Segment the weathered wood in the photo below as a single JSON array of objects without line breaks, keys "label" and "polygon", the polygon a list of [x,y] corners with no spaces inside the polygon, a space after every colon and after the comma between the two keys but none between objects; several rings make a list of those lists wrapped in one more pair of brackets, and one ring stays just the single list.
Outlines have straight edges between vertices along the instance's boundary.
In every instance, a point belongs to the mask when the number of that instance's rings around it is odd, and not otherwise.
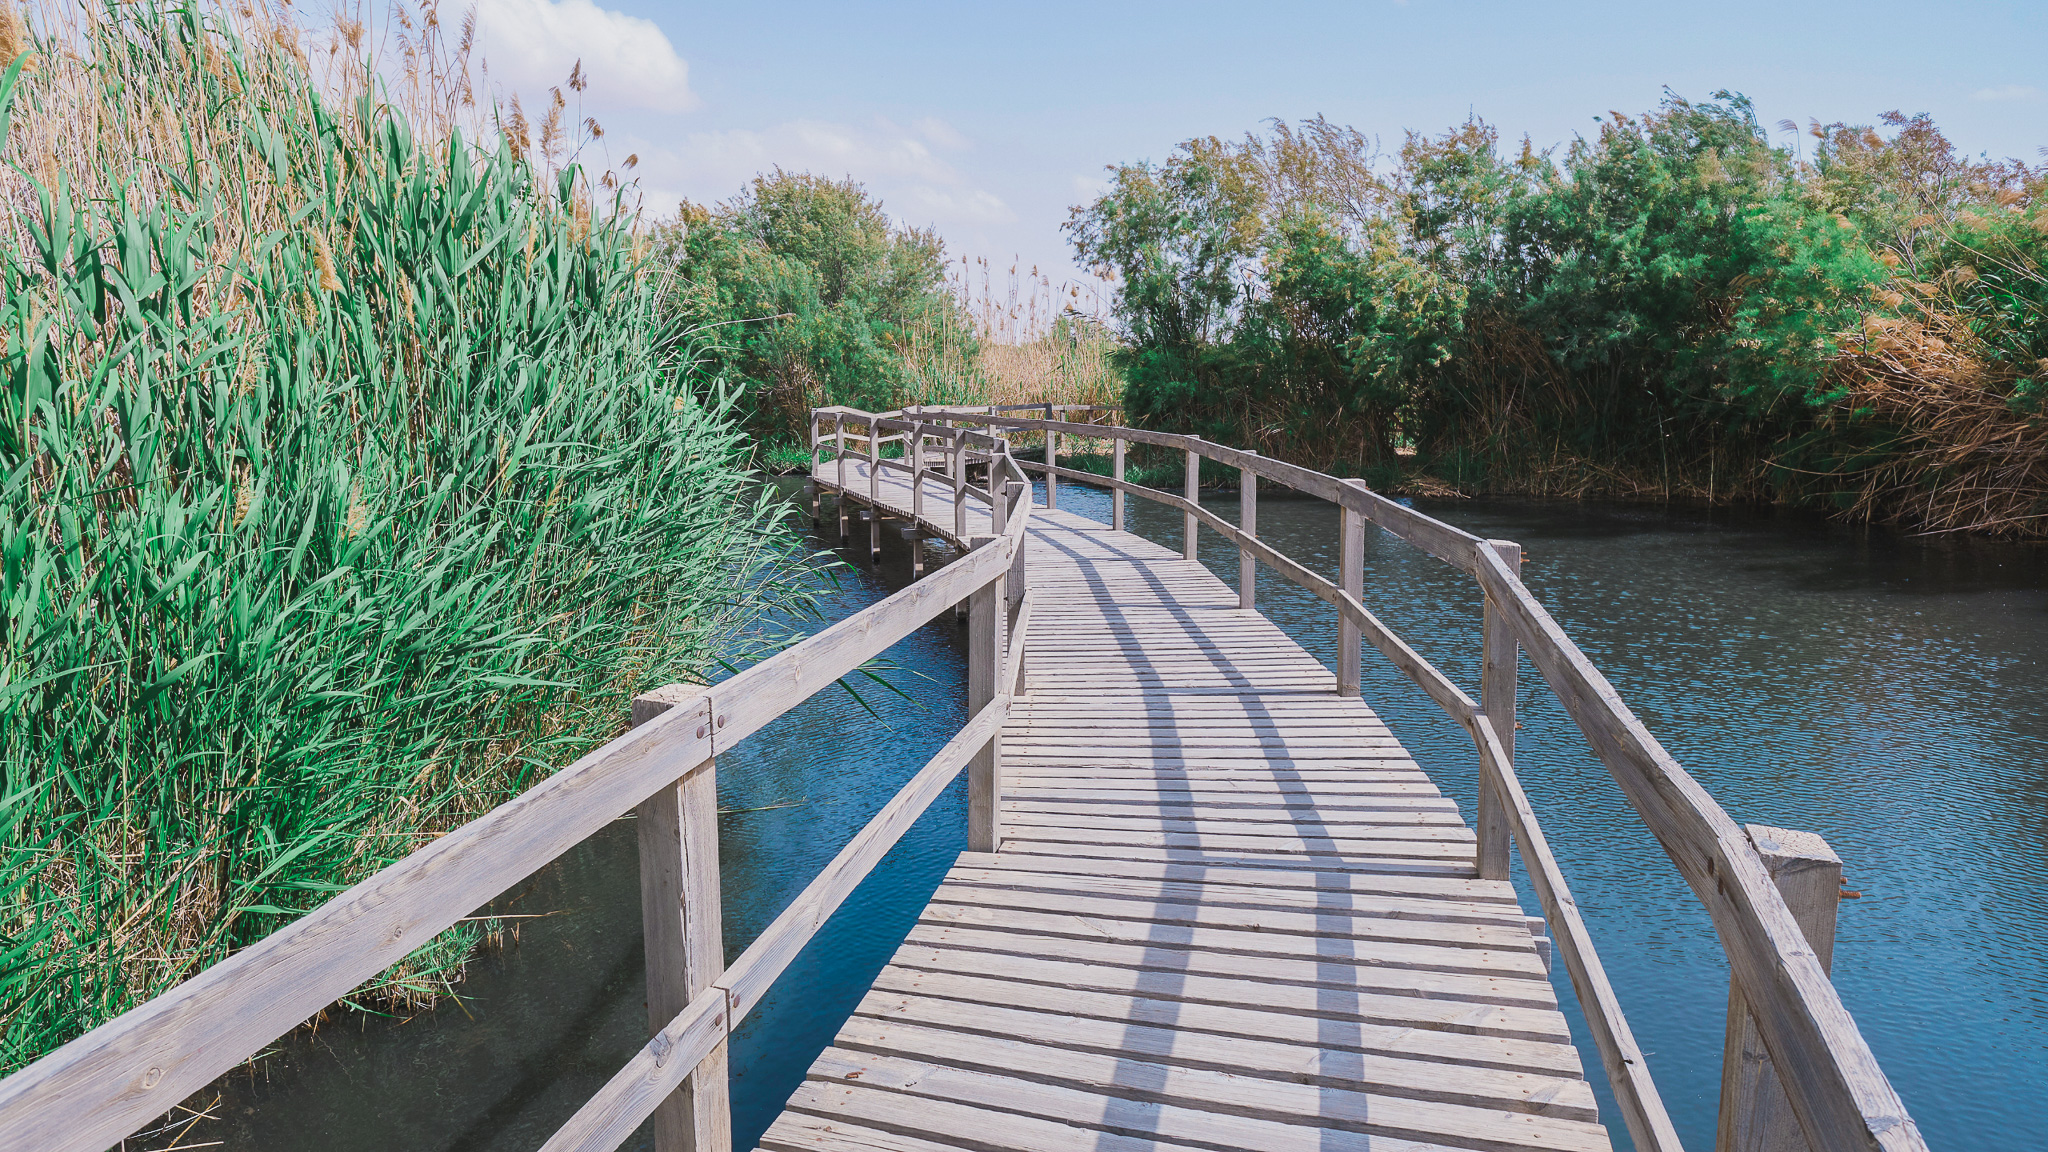
[{"label": "weathered wood", "polygon": [[836,482],[835,508],[837,516],[837,533],[840,544],[843,548],[847,538],[847,523],[845,498],[846,488],[846,464],[845,429],[843,420],[834,415],[834,455],[836,471]]},{"label": "weathered wood", "polygon": [[975,712],[969,722],[865,825],[818,875],[714,983],[727,993],[733,1022],[743,1021],[777,978],[851,892],[974,756],[996,738],[1007,712],[1008,697],[997,697]]},{"label": "weathered wood", "polygon": [[[1125,474],[1125,440],[1116,437],[1112,442],[1112,477],[1115,481],[1123,482]],[[1124,531],[1124,492],[1120,487],[1111,492],[1112,522],[1112,531],[1119,532]]]},{"label": "weathered wood", "polygon": [[[1300,466],[1207,442],[1192,436],[1121,427],[1056,423],[1051,426],[1060,431],[1115,438],[1190,451],[1231,467],[1248,467],[1283,486],[1355,509],[1371,521],[1427,553],[1469,573],[1477,572],[1472,552],[1479,538],[1363,488],[1349,488],[1334,478]],[[983,421],[993,427],[1044,428],[1047,422],[991,415]]]},{"label": "weathered wood", "polygon": [[[1807,1152],[1809,1148],[1771,1062],[1740,985],[1731,981],[1716,1152]],[[1823,971],[1830,971],[1843,862],[1818,834],[1753,825],[1743,828],[1793,914]]]},{"label": "weathered wood", "polygon": [[[1515,744],[1518,646],[1513,629],[1489,595],[1483,606],[1481,696],[1483,709],[1508,762],[1512,763]],[[1474,824],[1478,839],[1478,867],[1483,878],[1506,879],[1510,863],[1510,834],[1501,799],[1482,781],[1477,798]],[[1513,573],[1519,573],[1522,553],[1519,543],[1493,540],[1482,545],[1493,549]]]},{"label": "weathered wood", "polygon": [[[970,711],[979,712],[1000,694],[1003,654],[999,639],[1005,580],[999,579],[976,590],[969,598],[968,629],[968,704]],[[993,852],[1000,847],[1004,834],[1000,808],[1002,788],[1002,753],[1001,736],[993,736],[976,751],[969,767],[969,850]]]},{"label": "weathered wood", "polygon": [[[1363,602],[1363,516],[1353,509],[1340,506],[1338,548],[1341,593],[1353,600]],[[1340,610],[1338,614],[1338,694],[1354,698],[1361,694],[1362,673],[1360,624],[1349,614]]]},{"label": "weathered wood", "polygon": [[[1189,507],[1184,516],[1184,537],[1182,558],[1191,561],[1196,559],[1198,525],[1195,510],[1199,508],[1200,462],[1202,458],[1194,446],[1189,446],[1186,453],[1184,499]],[[1199,437],[1189,437],[1191,441],[1199,440]]]},{"label": "weathered wood", "polygon": [[1587,1025],[1594,1036],[1625,1123],[1638,1152],[1684,1152],[1648,1070],[1646,1058],[1635,1041],[1577,907],[1509,759],[1490,723],[1478,722],[1467,726],[1479,747],[1483,787],[1491,789],[1499,799],[1554,938],[1582,1007]]},{"label": "weathered wood", "polygon": [[[1242,539],[1256,538],[1257,533],[1257,473],[1247,468],[1240,468],[1239,491],[1240,514],[1239,529]],[[1258,560],[1253,553],[1241,543],[1240,548],[1238,603],[1240,610],[1250,611],[1255,607]]]},{"label": "weathered wood", "polygon": [[1006,681],[1008,694],[1018,699],[1028,695],[1025,653],[1031,621],[1034,599],[1034,593],[1027,589],[1009,623],[1009,638],[1004,666],[1008,671]]},{"label": "weathered wood", "polygon": [[1707,792],[1670,757],[1599,672],[1490,548],[1477,552],[1482,585],[1514,628],[1518,641],[1710,915],[1795,1112],[1813,1152],[1862,1152],[1879,1149],[1917,1152],[1926,1144],[1816,959],[1753,845]]},{"label": "weathered wood", "polygon": [[724,1045],[731,1029],[723,990],[714,988],[699,996],[642,1048],[542,1146],[541,1152],[611,1152],[625,1142],[675,1091],[713,1049]]},{"label": "weathered wood", "polygon": [[867,441],[867,457],[869,488],[868,496],[869,507],[873,514],[869,519],[869,545],[868,558],[871,565],[878,565],[880,555],[882,508],[879,489],[881,471],[879,463],[879,441],[875,434],[876,429],[871,421]]},{"label": "weathered wood", "polygon": [[[659,790],[635,808],[640,864],[649,1032],[657,1037],[724,970],[715,761],[707,760],[688,771],[676,784]],[[653,1115],[656,1152],[727,1152],[731,1143],[727,1047],[721,1040]],[[635,728],[674,707],[684,707],[707,694],[703,685],[674,685],[633,699],[632,723]]]},{"label": "weathered wood", "polygon": [[1049,509],[1058,509],[1058,489],[1056,448],[1058,432],[1052,425],[1055,418],[1054,406],[1050,404],[1044,405],[1046,425],[1044,449],[1045,463],[1048,469],[1045,483],[1046,499],[1045,506]]}]

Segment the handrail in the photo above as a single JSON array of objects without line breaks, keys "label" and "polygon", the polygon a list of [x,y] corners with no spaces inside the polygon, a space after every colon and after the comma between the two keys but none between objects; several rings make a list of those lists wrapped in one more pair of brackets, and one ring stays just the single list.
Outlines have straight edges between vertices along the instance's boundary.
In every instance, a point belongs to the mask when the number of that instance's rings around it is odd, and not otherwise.
[{"label": "handrail", "polygon": [[[692,989],[654,1036],[545,1146],[608,1152],[711,1065],[722,1079],[724,1041],[850,892],[964,766],[970,773],[970,845],[1000,844],[999,732],[1014,700],[1028,690],[1024,658],[1035,599],[1023,585],[1023,544],[1033,514],[1029,470],[1139,496],[1181,510],[1192,532],[1202,523],[1334,607],[1343,623],[1412,679],[1474,738],[1481,768],[1481,876],[1505,876],[1505,843],[1489,865],[1489,806],[1519,846],[1636,1146],[1678,1152],[1675,1133],[1512,762],[1512,691],[1497,704],[1489,678],[1483,708],[1364,607],[1351,555],[1342,587],[1288,558],[1245,527],[1231,525],[1195,501],[1193,460],[1206,457],[1328,500],[1473,575],[1486,596],[1488,619],[1525,650],[1713,918],[1735,979],[1808,1147],[1817,1152],[1924,1151],[1925,1143],[1870,1052],[1752,840],[1667,753],[1525,585],[1500,548],[1343,479],[1191,437],[1114,426],[1001,416],[1002,409],[1061,410],[1055,405],[943,408],[947,422],[1047,432],[1047,463],[1018,461],[1005,438],[917,418],[836,407],[812,411],[812,448],[844,463],[848,424],[864,428],[871,481],[884,464],[875,449],[887,439],[938,440],[952,448],[956,516],[969,493],[989,504],[995,532],[966,538],[963,527],[919,523],[963,546],[963,557],[861,612],[669,708],[506,803],[364,880],[278,932],[0,1081],[0,1149],[94,1152],[117,1142],[629,809],[694,788],[709,795],[692,818],[712,820],[709,780],[714,757],[964,599],[970,607],[970,720],[733,963]],[[1191,460],[1185,497],[1056,465],[1052,436],[1061,432],[1183,449]],[[989,465],[986,494],[965,481],[968,445]],[[715,836],[710,851],[709,940],[716,941]],[[707,847],[683,834],[681,848],[701,859]],[[923,476],[922,462],[885,462]],[[1009,639],[998,641],[1007,598]]]},{"label": "handrail", "polygon": [[948,412],[951,419],[997,429],[1067,433],[1181,450],[1190,458],[1188,497],[1130,483],[1118,475],[1108,477],[1047,463],[1011,460],[1024,470],[1130,494],[1178,509],[1194,524],[1208,525],[1253,558],[1324,600],[1474,737],[1482,768],[1482,811],[1500,804],[1554,933],[1637,1148],[1679,1151],[1677,1139],[1566,885],[1493,723],[1466,694],[1383,625],[1356,597],[1193,501],[1194,458],[1209,459],[1337,504],[1474,577],[1495,612],[1550,686],[1708,912],[1715,925],[1736,983],[1753,1005],[1755,1022],[1809,1148],[1816,1152],[1925,1149],[1924,1140],[1863,1039],[1752,840],[1659,744],[1489,542],[1375,493],[1361,484],[1191,436],[1122,427],[1007,416],[970,410]]},{"label": "handrail", "polygon": [[[708,770],[715,756],[879,654],[964,598],[985,600],[1008,579],[1030,523],[1029,484],[1014,484],[1004,528],[950,565],[635,727],[514,798],[354,885],[288,926],[0,1080],[0,1151],[98,1152],[119,1142],[626,812]],[[849,844],[735,962],[692,999],[546,1147],[611,1150],[648,1117],[749,1012],[823,922],[964,764],[991,749],[1010,705],[1004,690],[979,707],[967,725]],[[1003,439],[983,436],[996,468],[1021,479]],[[969,653],[999,683],[1004,652],[991,645]]]}]

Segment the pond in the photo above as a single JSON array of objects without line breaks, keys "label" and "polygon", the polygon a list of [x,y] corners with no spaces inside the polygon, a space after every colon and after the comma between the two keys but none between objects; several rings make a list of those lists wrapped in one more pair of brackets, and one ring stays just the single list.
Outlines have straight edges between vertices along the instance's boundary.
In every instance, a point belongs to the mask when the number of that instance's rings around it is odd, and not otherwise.
[{"label": "pond", "polygon": [[[2048,1095],[2048,547],[1909,538],[1792,515],[1575,502],[1418,501],[1420,509],[1484,536],[1518,539],[1529,554],[1523,577],[1663,743],[1738,820],[1817,831],[1844,857],[1848,879],[1834,964],[1835,984],[1932,1146],[2017,1152],[2038,1147],[2032,1105]],[[278,1055],[222,1080],[209,1136],[232,1149],[532,1149],[645,1042],[636,849],[630,823],[619,823],[499,901],[518,938],[474,963],[459,1001],[405,1021],[348,1015],[280,1042]],[[1687,1147],[1712,1148],[1727,972],[1706,916],[1547,689],[1524,662],[1517,765]],[[876,676],[817,696],[718,761],[727,953],[736,954],[964,720],[964,633],[945,616],[895,647]],[[735,1148],[749,1148],[887,959],[964,841],[965,792],[957,781],[859,889],[742,1028],[733,1046]],[[1366,603],[1468,690],[1477,681],[1479,600],[1470,579],[1381,532],[1367,532]],[[1470,813],[1477,772],[1470,741],[1426,697],[1367,649],[1364,694],[1442,787]],[[1335,571],[1336,510],[1318,501],[1281,498],[1262,490],[1260,535],[1325,574]],[[1327,664],[1335,664],[1336,627],[1329,607],[1262,571],[1259,607]],[[827,614],[840,619],[908,582],[908,553],[895,547],[878,570],[845,569]],[[1171,545],[1179,541],[1179,513],[1133,501],[1130,528]],[[1627,1145],[1560,966],[1556,978],[1619,1146]],[[1107,495],[1062,484],[1062,507],[1107,520]],[[1236,552],[1206,532],[1200,558],[1234,584]],[[1234,494],[1209,497],[1234,520]]]}]

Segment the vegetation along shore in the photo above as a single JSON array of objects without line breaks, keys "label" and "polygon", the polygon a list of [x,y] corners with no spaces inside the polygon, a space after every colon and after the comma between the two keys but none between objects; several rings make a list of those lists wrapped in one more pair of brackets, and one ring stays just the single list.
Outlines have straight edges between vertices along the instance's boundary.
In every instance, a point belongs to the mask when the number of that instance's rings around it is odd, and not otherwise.
[{"label": "vegetation along shore", "polygon": [[2048,538],[2048,167],[1962,157],[1927,117],[1886,114],[1878,125],[1779,125],[1800,143],[1776,145],[1743,97],[1722,92],[1702,103],[1672,95],[1646,115],[1604,115],[1597,133],[1552,150],[1506,146],[1478,119],[1439,135],[1412,133],[1389,155],[1364,133],[1320,119],[1232,139],[1185,141],[1163,162],[1116,165],[1105,193],[1074,211],[1067,228],[1080,257],[1114,282],[1128,418],[1363,476],[1385,489],[1783,502],[1928,531]]}]

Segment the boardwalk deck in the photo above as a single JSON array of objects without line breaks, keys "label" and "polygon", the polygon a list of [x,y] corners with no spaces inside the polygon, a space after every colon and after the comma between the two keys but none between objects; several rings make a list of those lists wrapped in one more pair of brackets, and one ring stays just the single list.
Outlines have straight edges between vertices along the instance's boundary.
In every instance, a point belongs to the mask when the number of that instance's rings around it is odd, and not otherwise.
[{"label": "boardwalk deck", "polygon": [[[1335,695],[1333,675],[1202,566],[1155,544],[1062,511],[1034,510],[1026,565],[1037,608],[1027,644],[1030,689],[1002,731],[1004,840],[999,852],[961,855],[906,940],[760,1143],[769,1150],[1317,1149],[1605,1149],[1610,1145],[1527,920],[1507,883],[1476,878],[1473,833],[1365,702]],[[908,511],[909,478],[886,468],[874,487],[885,509]],[[926,519],[951,522],[950,488],[928,480]],[[848,488],[867,496],[866,466],[849,461]]]}]

